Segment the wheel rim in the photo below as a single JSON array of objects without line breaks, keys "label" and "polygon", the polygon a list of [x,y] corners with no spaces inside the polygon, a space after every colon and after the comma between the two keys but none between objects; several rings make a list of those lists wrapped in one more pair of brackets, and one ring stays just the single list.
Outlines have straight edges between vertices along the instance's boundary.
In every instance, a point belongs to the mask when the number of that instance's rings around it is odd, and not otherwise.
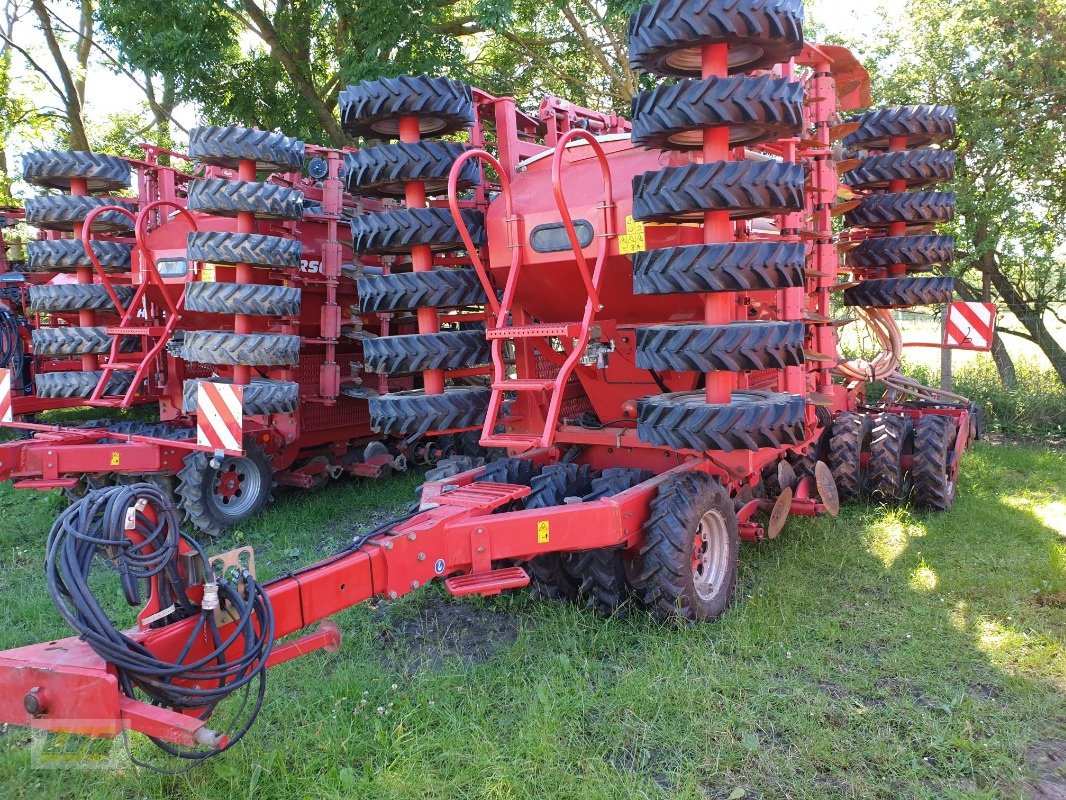
[{"label": "wheel rim", "polygon": [[[742,66],[755,62],[763,56],[765,52],[764,48],[754,44],[730,44],[728,52],[728,62],[730,69],[737,69]],[[702,50],[698,48],[687,48],[667,56],[665,60],[666,64],[673,68],[695,73],[700,73],[702,66]]]},{"label": "wheel rim", "polygon": [[[765,133],[765,128],[758,125],[731,125],[729,129],[730,142],[731,146],[737,146],[749,141],[762,137]],[[702,146],[704,129],[695,129],[688,131],[684,131],[668,136],[668,141],[673,144],[690,147]]]},{"label": "wheel rim", "polygon": [[239,516],[254,508],[258,500],[262,483],[262,478],[254,463],[247,458],[229,457],[223,460],[218,470],[212,475],[211,500],[217,510],[227,516]]},{"label": "wheel rim", "polygon": [[693,585],[697,595],[706,600],[717,594],[725,578],[728,559],[728,531],[724,518],[719,511],[713,509],[705,512],[698,525],[692,542],[692,559]]}]

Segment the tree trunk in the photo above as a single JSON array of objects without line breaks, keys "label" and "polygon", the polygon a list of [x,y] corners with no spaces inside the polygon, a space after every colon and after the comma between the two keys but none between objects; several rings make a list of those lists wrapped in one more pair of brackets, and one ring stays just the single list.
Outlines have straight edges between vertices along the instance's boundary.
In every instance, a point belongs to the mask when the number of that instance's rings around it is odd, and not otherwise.
[{"label": "tree trunk", "polygon": [[1028,305],[1010,282],[999,271],[992,273],[992,281],[997,291],[1030,335],[1033,341],[1047,357],[1063,385],[1066,385],[1066,349],[1053,337],[1041,315]]},{"label": "tree trunk", "polygon": [[55,63],[63,89],[62,99],[70,129],[69,143],[72,150],[90,150],[82,114],[82,102],[72,75],[54,31],[49,13],[43,0],[31,0],[33,10],[38,18],[49,51]]}]

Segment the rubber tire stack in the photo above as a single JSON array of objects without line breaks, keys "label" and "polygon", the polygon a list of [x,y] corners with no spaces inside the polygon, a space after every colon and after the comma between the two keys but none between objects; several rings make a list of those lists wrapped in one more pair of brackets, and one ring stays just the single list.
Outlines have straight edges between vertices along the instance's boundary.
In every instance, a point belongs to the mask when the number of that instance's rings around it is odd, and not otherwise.
[{"label": "rubber tire stack", "polygon": [[[859,129],[845,138],[843,144],[849,153],[862,158],[858,166],[843,175],[844,182],[853,190],[870,193],[863,197],[859,206],[845,214],[845,223],[854,229],[864,229],[867,237],[846,255],[846,265],[861,282],[843,291],[844,305],[880,308],[899,308],[950,302],[953,294],[953,278],[942,276],[927,277],[914,274],[952,263],[954,256],[954,238],[930,233],[927,227],[952,221],[955,213],[955,194],[932,190],[928,187],[954,179],[955,153],[930,147],[956,135],[956,109],[932,104],[872,109],[858,117]],[[887,152],[892,138],[905,138],[908,150]],[[906,223],[903,235],[886,235],[889,224]],[[891,181],[902,181],[907,189],[903,192],[887,191]]]},{"label": "rubber tire stack", "polygon": [[[279,133],[238,127],[205,126],[191,130],[189,153],[202,163],[234,169],[243,161],[255,160],[257,170],[298,171],[304,166],[304,143]],[[230,330],[191,330],[184,333],[181,352],[183,360],[212,365],[273,367],[294,366],[299,362],[300,336],[268,331],[237,333]],[[188,208],[197,211],[231,218],[239,212],[251,212],[258,218],[299,220],[303,213],[303,193],[281,184],[210,178],[190,181]],[[267,283],[235,283],[200,281],[187,285],[185,309],[190,312],[225,315],[247,315],[271,318],[300,316],[301,289]],[[244,263],[265,270],[289,270],[298,268],[303,247],[299,240],[285,237],[223,231],[189,232],[186,251],[190,260],[228,266]],[[257,378],[245,389],[243,413],[257,415],[295,412],[300,387],[293,381]],[[195,411],[198,379],[186,381],[183,392],[185,412]]]},{"label": "rubber tire stack", "polygon": [[[89,192],[107,192],[129,188],[132,172],[129,163],[118,157],[79,151],[49,151],[32,151],[23,156],[23,179],[41,188],[70,190],[73,180],[84,179]],[[115,205],[128,205],[119,200],[101,196],[64,194],[29,198],[25,205],[27,224],[46,230],[70,232],[96,208]],[[102,284],[39,285],[30,287],[30,309],[39,312],[73,314],[86,310],[121,313]],[[89,354],[110,353],[112,340],[101,327],[63,326],[32,330],[31,335],[36,355],[68,358]],[[80,268],[94,268],[80,239],[31,240],[27,246],[27,271],[48,273],[74,273]],[[45,398],[74,398],[91,396],[103,372],[88,371],[79,373],[51,372],[38,375],[35,382],[37,396]],[[93,251],[105,273],[129,272],[133,245],[126,242],[100,240],[92,244]],[[105,212],[94,219],[93,233],[125,236],[132,232],[132,220],[119,212]],[[130,376],[113,373],[104,394],[123,393],[129,385]],[[115,289],[121,302],[128,302],[133,292],[130,286],[116,284]],[[137,340],[122,342],[122,353],[137,349]]]},{"label": "rubber tire stack", "polygon": [[[658,0],[640,7],[629,19],[630,65],[636,71],[682,78],[676,82],[641,91],[633,100],[633,143],[647,147],[686,150],[702,147],[704,129],[728,125],[730,146],[749,145],[802,133],[803,87],[790,79],[746,73],[790,59],[802,49],[802,4],[797,0]],[[633,178],[633,217],[638,220],[670,223],[701,220],[707,211],[727,211],[734,220],[801,210],[804,204],[804,169],[797,164],[740,160],[689,164],[640,174]],[[731,451],[793,445],[804,438],[805,405],[801,397],[775,392],[734,392],[729,403],[707,404],[703,391],[667,393],[643,399],[638,406],[638,437],[650,444],[678,449]],[[711,293],[780,289],[804,286],[804,244],[788,242],[724,242],[657,249],[633,255],[634,290],[636,294]],[[802,365],[804,325],[800,321],[740,322],[725,324],[671,324],[637,328],[637,366],[651,371],[741,372]],[[701,78],[701,48],[709,45],[729,46],[731,76]]]},{"label": "rubber tire stack", "polygon": [[[376,140],[398,139],[400,118],[416,118],[422,134],[441,135],[465,130],[475,124],[471,87],[449,79],[420,75],[365,81],[340,93],[341,123],[348,134]],[[444,193],[452,165],[465,149],[465,144],[425,140],[371,145],[345,157],[346,188],[354,194],[373,197],[403,197],[407,182],[422,181],[428,195]],[[422,388],[370,397],[371,425],[381,433],[409,438],[440,430],[477,427],[483,424],[490,390],[477,386],[446,386],[443,394],[426,394]],[[474,271],[469,268],[437,268],[432,270],[359,278],[357,288],[361,313],[384,313],[428,308],[445,309],[484,305],[487,297]],[[490,361],[488,344],[481,332],[446,330],[438,332],[370,338],[363,340],[365,370],[393,374],[483,366]],[[397,208],[358,215],[351,220],[355,253],[376,254],[404,254],[420,244],[440,253],[465,247],[448,209],[435,206],[427,208]],[[484,244],[483,212],[467,208],[462,214],[475,245]],[[479,184],[480,174],[475,161],[467,162],[459,177],[459,192]]]}]

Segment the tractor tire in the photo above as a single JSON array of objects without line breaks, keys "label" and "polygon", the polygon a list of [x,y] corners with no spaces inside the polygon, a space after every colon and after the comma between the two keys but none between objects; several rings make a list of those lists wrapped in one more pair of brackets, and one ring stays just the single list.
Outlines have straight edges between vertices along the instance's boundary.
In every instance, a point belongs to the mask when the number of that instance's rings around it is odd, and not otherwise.
[{"label": "tractor tire", "polygon": [[745,372],[766,369],[782,369],[788,366],[799,366],[804,363],[803,348],[805,329],[803,322],[750,322],[721,325],[660,325],[636,328],[636,364],[638,368],[655,371],[698,372],[726,371]]},{"label": "tractor tire", "polygon": [[949,417],[932,414],[922,414],[915,425],[913,473],[913,504],[919,508],[938,511],[947,511],[953,506],[956,492],[956,482],[950,476],[957,433],[956,425]]},{"label": "tractor tire", "polygon": [[79,179],[86,181],[88,192],[111,191],[130,187],[131,169],[129,162],[114,156],[81,151],[39,150],[25,153],[22,157],[23,180],[37,186],[70,191],[72,182]]},{"label": "tractor tire", "polygon": [[[89,196],[55,195],[28,198],[25,202],[25,222],[29,225],[42,229],[68,232],[73,231],[75,224],[83,222],[94,209],[105,207],[131,207],[126,203],[113,198]],[[97,233],[111,233],[126,234],[132,232],[134,221],[119,211],[104,211],[93,220],[91,231]]]},{"label": "tractor tire", "polygon": [[[592,471],[591,466],[561,462],[545,466],[530,482],[531,492],[525,502],[525,510],[552,507],[562,505],[567,497],[582,497],[592,490]],[[532,558],[526,565],[531,578],[531,592],[536,597],[556,601],[574,600],[579,596],[580,582],[568,568],[572,554],[553,552]]]},{"label": "tractor tire", "polygon": [[735,592],[739,551],[739,525],[729,492],[711,476],[700,472],[685,472],[677,475],[660,484],[643,527],[644,540],[639,553],[639,574],[637,584],[644,603],[659,620],[677,619],[703,622],[715,620],[727,610]]},{"label": "tractor tire", "polygon": [[[348,191],[354,194],[376,196],[404,196],[406,181],[423,181],[427,195],[445,194],[447,190],[449,176],[453,163],[469,148],[464,144],[452,142],[421,141],[412,143],[400,143],[362,149],[345,155],[345,176]],[[457,191],[463,191],[480,184],[480,170],[476,160],[471,159],[464,163],[457,182]]]},{"label": "tractor tire", "polygon": [[189,181],[187,207],[191,211],[196,211],[221,216],[232,217],[241,212],[249,212],[262,219],[300,219],[303,215],[303,194],[295,189],[277,184],[211,178]]},{"label": "tractor tire", "polygon": [[296,365],[299,361],[300,337],[295,335],[268,333],[253,333],[243,334],[227,331],[194,330],[185,332],[180,357],[184,360],[202,364],[268,366]]},{"label": "tractor tire", "polygon": [[924,187],[953,180],[955,173],[955,152],[941,150],[914,150],[908,151],[883,153],[865,158],[860,165],[844,174],[844,184],[857,189],[887,189],[891,181],[902,180],[909,189]]},{"label": "tractor tire", "polygon": [[539,469],[536,463],[528,459],[514,458],[502,458],[488,463],[481,475],[477,478],[476,482],[530,486]]},{"label": "tractor tire", "polygon": [[272,317],[299,316],[301,305],[301,290],[295,287],[255,284],[246,284],[211,282],[194,282],[186,286],[185,310],[205,313],[254,315]]},{"label": "tractor tire", "polygon": [[[26,272],[74,272],[80,267],[93,267],[92,262],[87,254],[81,241],[72,239],[42,240],[28,242],[26,247],[27,253]],[[97,240],[92,242],[92,249],[105,273],[125,272],[130,270],[133,245],[124,243]]]},{"label": "tractor tire", "polygon": [[420,135],[433,134],[439,136],[465,130],[475,125],[475,116],[471,88],[466,84],[446,78],[421,75],[367,80],[343,90],[339,98],[341,125],[348,134],[369,139],[399,139],[399,120],[405,117],[418,119]]},{"label": "tractor tire", "polygon": [[882,193],[871,195],[863,199],[858,207],[845,213],[845,223],[848,227],[884,228],[894,222],[903,222],[911,226],[937,225],[950,222],[954,219],[956,202],[954,193],[946,192],[918,191],[898,193]]},{"label": "tractor tire", "polygon": [[[465,247],[448,208],[419,208],[393,210],[354,216],[351,221],[354,252],[381,254],[409,252],[415,245],[427,245],[435,251],[458,249]],[[484,213],[475,209],[463,209],[461,213],[475,247],[485,244]]]},{"label": "tractor tire", "polygon": [[[113,340],[104,327],[42,327],[31,331],[34,356],[66,357],[89,354],[106,354],[111,352]],[[125,353],[135,352],[140,349],[140,336],[124,336],[118,352]]]},{"label": "tractor tire", "polygon": [[637,175],[632,179],[633,201],[633,217],[638,220],[657,222],[678,222],[701,220],[707,211],[728,211],[733,220],[788,213],[803,209],[804,170],[801,165],[767,161],[720,161],[667,168]]},{"label": "tractor tire", "polygon": [[[34,381],[37,396],[42,398],[59,399],[71,399],[91,397],[103,375],[102,369],[95,371],[67,372],[50,372],[37,374]],[[133,375],[132,371],[117,371],[110,374],[103,395],[108,396],[124,395],[132,384]]]},{"label": "tractor tire", "polygon": [[189,232],[187,239],[187,256],[189,260],[228,265],[244,263],[254,266],[286,270],[299,268],[303,246],[301,240],[257,234],[223,232]]},{"label": "tractor tire", "polygon": [[800,443],[804,439],[805,403],[801,396],[774,392],[745,390],[733,392],[731,402],[727,404],[707,404],[703,391],[678,392],[646,397],[638,403],[638,438],[649,444],[683,450],[732,452],[736,450],[756,450],[767,447],[780,448]]},{"label": "tractor tire", "polygon": [[926,235],[916,236],[884,237],[867,239],[846,254],[848,267],[859,269],[882,269],[894,264],[905,264],[910,270],[954,261],[955,241],[954,236]]},{"label": "tractor tire", "polygon": [[408,311],[423,307],[448,308],[483,305],[487,302],[486,295],[475,269],[454,269],[442,268],[421,272],[399,273],[383,276],[365,277],[357,280],[357,292],[360,310],[363,314],[396,311]]},{"label": "tractor tire", "polygon": [[949,276],[923,277],[910,276],[868,280],[844,290],[842,303],[847,306],[855,306],[879,308],[892,308],[942,304],[951,302],[953,295],[953,278]]},{"label": "tractor tire", "polygon": [[78,478],[78,482],[75,486],[62,489],[60,493],[69,506],[81,500],[91,491],[107,487],[116,484],[116,477],[113,473],[93,474],[82,473]]},{"label": "tractor tire", "polygon": [[[567,567],[573,575],[580,578],[580,596],[584,598],[588,607],[609,616],[618,612],[630,589],[622,549],[618,547],[605,547],[579,551],[573,554]],[[583,496],[583,502],[615,496],[653,477],[650,471],[628,468],[608,468],[592,480],[589,493]]]},{"label": "tractor tire", "polygon": [[630,67],[636,71],[665,76],[700,76],[702,65],[701,50],[706,45],[725,44],[730,46],[729,69],[731,73],[748,72],[787,62],[803,48],[803,9],[800,0],[657,0],[642,5],[630,16],[628,30]]},{"label": "tractor tire", "polygon": [[259,130],[238,126],[201,126],[190,130],[188,155],[202,163],[236,170],[242,161],[256,161],[256,171],[277,172],[301,171],[304,164],[304,142],[277,132]]},{"label": "tractor tire", "polygon": [[632,144],[654,149],[698,149],[703,147],[704,128],[728,125],[730,146],[752,145],[764,141],[799,136],[803,121],[803,91],[801,83],[770,75],[752,76],[739,75],[726,78],[687,79],[638,93],[632,103]]},{"label": "tractor tire", "polygon": [[908,148],[917,148],[939,143],[956,136],[957,114],[954,107],[940,105],[913,105],[878,108],[868,111],[858,117],[860,128],[843,139],[843,147],[852,150],[887,149],[891,138],[904,137]]},{"label": "tractor tire", "polygon": [[268,458],[253,440],[247,439],[244,443],[245,456],[224,456],[217,469],[210,465],[211,456],[201,451],[191,452],[184,460],[184,465],[177,475],[178,481],[175,491],[180,508],[193,528],[202,533],[216,537],[260,513],[273,501],[272,493],[274,485],[273,469]]},{"label": "tractor tire", "polygon": [[[56,284],[54,285],[29,286],[29,307],[37,312],[70,312],[82,310],[115,311],[115,304],[104,286],[99,284]],[[126,285],[113,285],[113,289],[125,309],[132,299],[135,292],[134,287]]]},{"label": "tractor tire", "polygon": [[848,412],[839,415],[833,422],[828,447],[827,461],[836,483],[841,501],[853,500],[861,496],[868,486],[868,470],[863,467],[862,456],[870,451],[872,426],[870,417],[864,414]]},{"label": "tractor tire", "polygon": [[904,503],[910,493],[911,473],[903,468],[903,459],[914,451],[914,423],[908,415],[881,413],[872,426],[868,475],[868,488],[873,498],[886,503]]},{"label": "tractor tire", "polygon": [[364,369],[368,372],[391,374],[441,369],[445,370],[458,369],[488,364],[491,360],[488,340],[483,331],[445,331],[436,333],[397,335],[365,339],[363,343]]},{"label": "tractor tire", "polygon": [[[266,415],[280,413],[295,413],[299,403],[299,384],[295,382],[257,378],[252,378],[251,382],[244,387],[242,409],[245,415]],[[232,379],[215,377],[191,379],[184,381],[182,411],[187,414],[195,413],[198,408],[198,388],[201,382],[232,384]]]},{"label": "tractor tire", "polygon": [[385,394],[369,398],[369,406],[372,428],[386,436],[421,435],[427,432],[479,427],[484,424],[490,392],[489,388],[473,386],[457,386],[446,388],[443,394],[427,395],[423,390],[412,390]]},{"label": "tractor tire", "polygon": [[647,250],[633,255],[634,294],[657,294],[756,291],[804,286],[805,247],[802,242],[744,242],[671,247]]}]

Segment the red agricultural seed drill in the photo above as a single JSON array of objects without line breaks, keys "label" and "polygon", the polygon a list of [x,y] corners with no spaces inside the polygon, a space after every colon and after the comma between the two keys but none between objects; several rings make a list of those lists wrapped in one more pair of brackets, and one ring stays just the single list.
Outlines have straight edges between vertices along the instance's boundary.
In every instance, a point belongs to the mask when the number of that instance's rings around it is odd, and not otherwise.
[{"label": "red agricultural seed drill", "polygon": [[[800,0],[657,0],[640,8],[630,20],[630,64],[643,72],[679,78],[638,95],[631,124],[613,133],[574,126],[541,147],[513,125],[514,115],[496,120],[494,155],[482,147],[459,154],[450,169],[447,200],[488,303],[485,332],[493,368],[481,444],[510,452],[487,466],[425,483],[417,509],[368,532],[328,559],[261,585],[241,551],[209,557],[180,527],[170,502],[150,485],[94,491],[62,515],[50,536],[46,574],[53,599],[79,637],[0,653],[0,720],[111,737],[126,729],[147,733],[169,753],[200,759],[234,744],[252,724],[268,668],[314,649],[338,647],[340,634],[327,616],[373,597],[397,598],[438,577],[453,595],[491,594],[527,585],[544,597],[580,600],[609,613],[630,601],[665,619],[710,621],[724,612],[734,594],[739,542],[774,539],[789,514],[836,513],[838,492],[947,509],[973,419],[969,403],[909,384],[897,375],[900,336],[885,308],[949,300],[950,282],[909,273],[950,259],[950,243],[930,239],[924,227],[951,214],[952,195],[905,190],[951,176],[937,150],[906,149],[942,141],[955,130],[951,109],[922,107],[873,111],[843,123],[838,113],[869,106],[868,76],[847,49],[803,43]],[[349,91],[383,99],[377,119],[410,140],[470,112],[471,95],[444,79],[369,81]],[[150,597],[134,630],[115,631],[87,585],[91,556],[98,548],[123,570],[130,603]],[[419,394],[373,398],[371,411],[404,435],[418,427],[414,406],[445,416],[466,406],[457,393],[428,376]],[[883,333],[887,352],[869,364],[841,362],[830,296],[844,288],[844,299]],[[459,194],[469,162],[487,161],[498,183],[485,215],[486,254],[482,253]],[[364,278],[358,290],[403,296],[402,286],[444,287],[423,250],[409,275]],[[849,208],[852,281],[840,282],[840,249],[831,218]],[[254,696],[230,728],[220,718],[225,698],[251,690]],[[429,350],[435,320],[421,318],[410,352]],[[883,402],[869,405],[864,392],[874,376],[890,387]],[[410,181],[413,161],[401,148],[395,180]],[[410,226],[418,220],[422,196],[406,187]],[[369,214],[354,221],[356,243],[377,222]],[[282,641],[319,621],[318,629]]]}]

